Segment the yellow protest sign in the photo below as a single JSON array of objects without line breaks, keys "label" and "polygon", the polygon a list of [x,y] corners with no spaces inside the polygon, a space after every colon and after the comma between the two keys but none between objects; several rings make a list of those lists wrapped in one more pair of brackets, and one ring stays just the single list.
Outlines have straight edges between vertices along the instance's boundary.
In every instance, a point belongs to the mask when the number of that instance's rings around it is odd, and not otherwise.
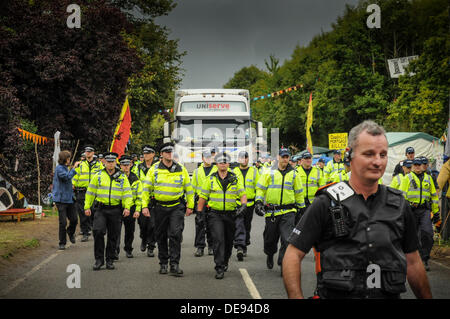
[{"label": "yellow protest sign", "polygon": [[333,150],[337,150],[346,148],[347,147],[348,137],[348,133],[330,133],[332,134],[328,134],[329,138],[329,149]]}]

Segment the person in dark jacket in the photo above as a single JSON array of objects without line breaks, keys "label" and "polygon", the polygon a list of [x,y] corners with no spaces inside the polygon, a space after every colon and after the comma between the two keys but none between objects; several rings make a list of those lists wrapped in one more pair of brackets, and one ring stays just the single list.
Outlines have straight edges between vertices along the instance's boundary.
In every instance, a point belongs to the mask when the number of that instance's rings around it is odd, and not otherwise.
[{"label": "person in dark jacket", "polygon": [[[77,174],[73,168],[69,169],[71,154],[69,151],[63,151],[59,153],[58,165],[56,167],[53,179],[53,188],[52,192],[53,200],[57,206],[59,218],[59,249],[64,251],[66,243],[66,236],[68,235],[71,242],[75,244],[75,231],[78,220],[74,207],[72,181],[72,177]],[[74,168],[78,166],[80,162],[76,162]],[[67,227],[67,218],[69,221],[69,227]]]}]

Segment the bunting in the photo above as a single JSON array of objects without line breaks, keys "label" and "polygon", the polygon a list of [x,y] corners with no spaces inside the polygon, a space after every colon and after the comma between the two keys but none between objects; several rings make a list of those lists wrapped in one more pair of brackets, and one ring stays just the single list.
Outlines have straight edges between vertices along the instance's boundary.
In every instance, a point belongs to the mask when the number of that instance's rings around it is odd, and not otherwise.
[{"label": "bunting", "polygon": [[29,132],[20,128],[17,128],[20,133],[21,134],[23,139],[27,140],[31,140],[34,144],[44,144],[46,143],[51,139],[40,135]]},{"label": "bunting", "polygon": [[265,95],[253,98],[252,101],[274,97],[279,96],[279,95],[293,91],[295,91],[300,88],[303,88],[303,84],[299,84],[279,91],[278,91]]},{"label": "bunting", "polygon": [[313,110],[312,97],[312,93],[311,91],[309,102],[307,113],[306,129],[307,145],[307,149],[312,155],[313,153],[312,140],[310,130],[312,126],[313,118]]},{"label": "bunting", "polygon": [[161,109],[157,112],[161,113],[166,112],[167,113],[171,112],[169,113],[173,113],[173,108],[169,109]]}]

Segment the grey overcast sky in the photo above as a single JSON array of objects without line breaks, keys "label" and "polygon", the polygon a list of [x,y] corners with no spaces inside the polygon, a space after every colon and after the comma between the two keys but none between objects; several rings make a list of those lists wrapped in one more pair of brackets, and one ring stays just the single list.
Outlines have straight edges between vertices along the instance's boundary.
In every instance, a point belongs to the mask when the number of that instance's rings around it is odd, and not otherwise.
[{"label": "grey overcast sky", "polygon": [[281,63],[290,58],[296,45],[307,46],[315,35],[331,30],[331,24],[336,21],[337,17],[343,15],[346,4],[356,5],[359,0],[178,0],[176,8],[167,16],[157,18],[156,22],[169,28],[171,32],[170,39],[179,39],[179,51],[187,51],[187,55],[183,57],[183,67],[185,71],[181,88],[221,88],[233,75],[237,71],[246,66],[254,65],[265,70],[264,60],[272,53],[279,59]]}]

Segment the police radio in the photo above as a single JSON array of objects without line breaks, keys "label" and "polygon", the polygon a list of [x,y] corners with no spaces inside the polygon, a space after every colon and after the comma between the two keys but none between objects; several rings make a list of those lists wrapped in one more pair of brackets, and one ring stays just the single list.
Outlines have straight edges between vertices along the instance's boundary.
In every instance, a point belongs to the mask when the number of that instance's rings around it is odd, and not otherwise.
[{"label": "police radio", "polygon": [[352,149],[353,148],[348,147],[347,148],[344,155],[344,161],[347,160],[348,160],[349,163],[351,161]]},{"label": "police radio", "polygon": [[339,196],[339,194],[336,194],[338,204],[336,205],[333,200],[331,203],[330,210],[333,226],[333,232],[335,237],[344,237],[348,235],[349,231],[346,226],[346,218],[344,210],[344,208],[341,204]]}]

